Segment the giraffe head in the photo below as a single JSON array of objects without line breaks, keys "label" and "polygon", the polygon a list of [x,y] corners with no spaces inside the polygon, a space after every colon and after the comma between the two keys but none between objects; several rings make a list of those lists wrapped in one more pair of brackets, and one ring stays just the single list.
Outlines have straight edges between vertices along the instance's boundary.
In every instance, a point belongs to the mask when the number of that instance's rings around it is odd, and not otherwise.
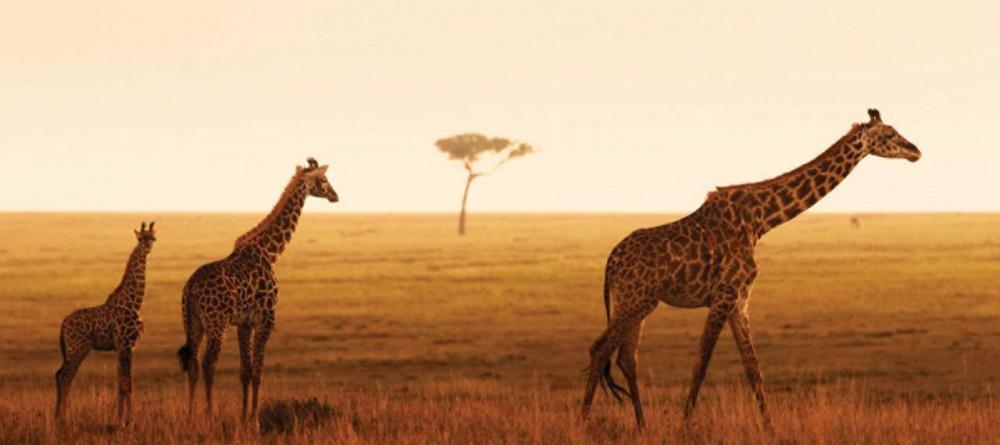
[{"label": "giraffe head", "polygon": [[302,175],[307,189],[307,193],[311,196],[325,198],[332,202],[339,202],[339,197],[326,177],[328,165],[324,165],[320,166],[314,158],[311,157],[307,159],[307,167],[297,166],[298,173]]},{"label": "giraffe head", "polygon": [[869,109],[868,113],[870,117],[869,123],[861,125],[862,133],[862,139],[870,154],[886,158],[903,158],[913,162],[920,160],[921,154],[919,149],[896,131],[892,126],[884,124],[877,109]]},{"label": "giraffe head", "polygon": [[140,229],[134,231],[138,242],[143,248],[147,252],[151,251],[152,245],[156,239],[154,227],[155,222],[149,222],[148,230],[144,221]]}]

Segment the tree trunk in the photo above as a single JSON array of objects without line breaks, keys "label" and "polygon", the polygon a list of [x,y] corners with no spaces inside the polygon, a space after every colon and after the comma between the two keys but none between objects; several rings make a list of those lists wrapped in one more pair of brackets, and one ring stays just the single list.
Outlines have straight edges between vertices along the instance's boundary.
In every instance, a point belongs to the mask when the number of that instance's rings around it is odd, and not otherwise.
[{"label": "tree trunk", "polygon": [[459,227],[458,229],[459,235],[464,235],[465,233],[466,207],[470,186],[475,176],[470,174],[467,179],[464,191],[461,208],[459,219]]}]

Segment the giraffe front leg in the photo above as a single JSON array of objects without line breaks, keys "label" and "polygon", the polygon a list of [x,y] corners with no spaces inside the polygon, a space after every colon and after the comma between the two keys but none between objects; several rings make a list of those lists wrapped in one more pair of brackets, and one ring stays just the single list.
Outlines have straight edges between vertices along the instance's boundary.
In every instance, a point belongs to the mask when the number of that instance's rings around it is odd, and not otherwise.
[{"label": "giraffe front leg", "polygon": [[119,352],[118,363],[118,377],[119,381],[118,402],[118,423],[122,428],[131,423],[133,419],[132,414],[132,392],[133,388],[131,371],[132,363],[132,348],[125,348]]},{"label": "giraffe front leg", "polygon": [[256,328],[255,331],[253,349],[252,371],[251,378],[253,387],[253,391],[251,415],[251,420],[255,425],[258,420],[258,407],[260,386],[261,386],[264,357],[267,343],[274,325],[274,314],[273,310],[268,313],[264,314],[262,320]]},{"label": "giraffe front leg", "polygon": [[729,322],[744,365],[746,376],[758,403],[765,427],[771,429],[771,421],[764,391],[762,374],[750,333],[749,315],[746,306],[730,314]]},{"label": "giraffe front leg", "polygon": [[253,333],[253,326],[248,322],[244,322],[238,326],[238,335],[240,358],[240,376],[242,388],[242,413],[241,417],[243,421],[247,421],[248,407],[249,384],[252,376],[252,368],[251,345]]},{"label": "giraffe front leg", "polygon": [[689,395],[684,410],[684,417],[688,418],[695,407],[700,387],[705,377],[708,366],[721,331],[733,309],[737,299],[737,292],[726,292],[721,294],[711,306],[701,340],[699,355],[694,367]]}]

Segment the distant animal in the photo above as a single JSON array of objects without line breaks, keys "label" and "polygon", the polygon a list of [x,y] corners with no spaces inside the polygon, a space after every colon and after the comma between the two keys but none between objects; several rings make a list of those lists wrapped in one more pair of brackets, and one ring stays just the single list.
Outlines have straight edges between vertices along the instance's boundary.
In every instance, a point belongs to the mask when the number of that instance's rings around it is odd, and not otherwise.
[{"label": "distant animal", "polygon": [[55,377],[57,391],[56,418],[63,419],[71,384],[80,366],[91,350],[114,351],[118,354],[118,422],[122,427],[133,421],[132,400],[132,353],[143,332],[143,325],[139,314],[145,291],[145,280],[146,260],[156,238],[152,221],[147,229],[144,221],[136,233],[137,243],[130,255],[121,282],[101,306],[75,310],[62,321],[60,333],[60,345],[62,356],[62,364]]},{"label": "distant animal", "polygon": [[850,221],[852,228],[856,229],[860,229],[860,218],[857,216],[851,216]]},{"label": "distant animal", "polygon": [[[770,425],[761,372],[750,334],[748,303],[758,269],[753,253],[758,240],[772,229],[804,212],[832,190],[868,155],[917,161],[921,156],[920,150],[890,126],[883,123],[877,110],[869,109],[870,122],[853,125],[850,131],[815,159],[793,170],[769,180],[720,188],[709,194],[701,207],[686,217],[668,224],[634,231],[615,246],[608,257],[605,270],[604,297],[608,326],[590,348],[589,372],[582,404],[582,414],[586,418],[592,404],[595,388],[602,379],[615,397],[621,400],[621,394],[631,398],[637,423],[641,429],[644,423],[637,378],[638,347],[644,320],[661,302],[680,308],[709,308],[684,412],[685,419],[691,414],[720,332],[727,321],[731,328],[765,425]],[[611,373],[611,356],[617,351],[617,364],[627,380],[628,390],[616,384]]]},{"label": "distant animal", "polygon": [[289,242],[295,229],[306,198],[310,196],[325,198],[330,202],[336,202],[340,199],[326,177],[327,165],[320,166],[315,159],[309,158],[305,167],[297,166],[294,174],[272,211],[256,226],[236,240],[233,250],[226,258],[200,266],[184,285],[182,304],[183,325],[186,335],[186,342],[177,352],[181,368],[188,375],[189,389],[189,416],[193,413],[199,366],[198,351],[203,338],[208,337],[202,363],[206,397],[206,413],[212,414],[214,373],[226,330],[229,325],[237,325],[240,359],[240,376],[242,387],[242,419],[248,420],[248,385],[253,384],[253,394],[250,418],[257,423],[258,399],[265,349],[275,323],[275,309],[278,293],[275,275],[272,267]]}]

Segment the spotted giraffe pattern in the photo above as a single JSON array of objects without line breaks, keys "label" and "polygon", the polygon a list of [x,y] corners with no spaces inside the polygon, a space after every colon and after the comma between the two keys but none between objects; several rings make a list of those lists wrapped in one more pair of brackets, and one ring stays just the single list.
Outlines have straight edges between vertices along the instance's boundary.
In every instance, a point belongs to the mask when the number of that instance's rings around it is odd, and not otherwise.
[{"label": "spotted giraffe pattern", "polygon": [[[695,406],[699,390],[720,333],[726,322],[730,325],[751,387],[766,425],[770,425],[761,372],[750,334],[748,302],[758,270],[754,252],[758,240],[770,230],[804,212],[837,186],[866,155],[889,158],[904,158],[914,162],[921,157],[920,151],[888,125],[883,124],[878,110],[869,109],[869,123],[853,125],[850,131],[815,159],[787,173],[766,181],[719,188],[709,194],[702,206],[686,217],[668,224],[634,231],[613,248],[606,263],[604,293],[608,327],[590,348],[590,364],[582,407],[583,416],[588,414],[598,383],[606,384],[617,399],[624,395],[631,399],[638,425],[642,428],[644,420],[637,380],[638,347],[644,319],[662,302],[680,308],[709,308],[684,412],[686,418]],[[621,387],[612,379],[610,359],[618,351],[616,363],[627,380],[628,389]]]},{"label": "spotted giraffe pattern", "polygon": [[95,307],[79,309],[67,316],[61,324],[60,341],[62,364],[55,376],[57,392],[56,419],[63,419],[71,384],[80,366],[91,350],[104,351],[115,351],[118,355],[118,378],[119,382],[118,401],[118,423],[123,426],[132,422],[132,353],[143,332],[143,324],[139,314],[145,291],[145,279],[146,259],[156,238],[152,222],[148,229],[144,222],[139,230],[135,232],[137,243],[129,257],[125,271],[120,283],[104,304]]},{"label": "spotted giraffe pattern", "polygon": [[272,211],[255,227],[237,239],[233,251],[225,258],[202,266],[195,271],[183,288],[182,311],[187,343],[177,351],[182,370],[188,374],[189,388],[189,415],[193,412],[199,365],[197,354],[203,338],[207,338],[202,367],[206,396],[206,412],[211,414],[215,368],[227,327],[231,325],[237,326],[239,343],[242,392],[242,418],[248,420],[248,386],[252,383],[253,393],[250,417],[256,423],[259,392],[265,349],[275,323],[275,312],[278,290],[272,266],[289,242],[297,224],[306,196],[326,198],[331,202],[338,202],[338,196],[326,178],[327,165],[321,166],[310,157],[307,167],[298,167]]}]

